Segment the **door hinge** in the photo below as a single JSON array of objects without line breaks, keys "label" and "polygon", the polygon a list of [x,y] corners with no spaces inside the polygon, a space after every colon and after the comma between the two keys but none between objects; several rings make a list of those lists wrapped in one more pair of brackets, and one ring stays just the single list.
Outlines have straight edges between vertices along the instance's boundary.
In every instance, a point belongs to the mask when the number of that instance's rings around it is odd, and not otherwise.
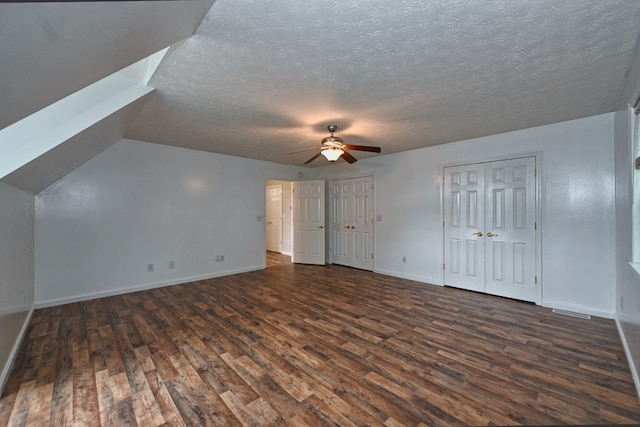
[{"label": "door hinge", "polygon": [[372,252],[371,257],[373,259],[374,259],[374,255]]},{"label": "door hinge", "polygon": [[538,279],[536,275],[534,278],[534,283],[537,284],[538,283]]},{"label": "door hinge", "polygon": [[445,227],[445,220],[443,220],[443,227]]},{"label": "door hinge", "polygon": [[445,265],[443,262],[443,270],[445,270]]},{"label": "door hinge", "polygon": [[535,222],[534,225],[534,230],[538,231],[537,230],[537,222]]},{"label": "door hinge", "polygon": [[537,169],[538,168],[534,169],[534,177],[537,177]]}]

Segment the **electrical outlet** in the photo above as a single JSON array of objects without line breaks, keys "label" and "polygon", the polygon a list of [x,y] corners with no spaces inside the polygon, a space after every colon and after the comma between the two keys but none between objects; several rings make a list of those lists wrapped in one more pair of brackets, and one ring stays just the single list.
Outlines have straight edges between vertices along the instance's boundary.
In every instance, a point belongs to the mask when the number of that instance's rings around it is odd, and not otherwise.
[{"label": "electrical outlet", "polygon": [[22,294],[21,299],[21,307],[25,307],[26,303],[26,298],[24,294]]},{"label": "electrical outlet", "polygon": [[215,260],[215,262],[223,262],[224,260],[224,255],[216,255]]},{"label": "electrical outlet", "polygon": [[402,263],[406,263],[406,256],[403,256],[402,259]]},{"label": "electrical outlet", "polygon": [[624,300],[622,296],[620,296],[620,311],[624,311]]},{"label": "electrical outlet", "polygon": [[169,260],[169,268],[171,269],[175,268],[175,261],[171,260],[170,262]]},{"label": "electrical outlet", "polygon": [[147,272],[153,272],[154,270],[154,265],[155,264],[151,263],[147,265]]}]

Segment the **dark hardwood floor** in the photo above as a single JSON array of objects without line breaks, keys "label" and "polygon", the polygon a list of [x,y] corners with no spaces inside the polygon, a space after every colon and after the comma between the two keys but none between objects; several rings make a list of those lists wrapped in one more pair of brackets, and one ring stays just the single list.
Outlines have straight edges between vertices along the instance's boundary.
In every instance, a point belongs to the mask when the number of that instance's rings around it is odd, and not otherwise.
[{"label": "dark hardwood floor", "polygon": [[291,265],[288,258],[270,252],[265,270],[43,309],[36,310],[0,403],[0,425],[144,425],[238,425],[255,426],[278,425],[378,425],[393,426],[639,423],[640,409],[625,355],[613,321],[595,318],[588,320],[559,315],[534,305],[475,293],[424,284],[338,266]]}]

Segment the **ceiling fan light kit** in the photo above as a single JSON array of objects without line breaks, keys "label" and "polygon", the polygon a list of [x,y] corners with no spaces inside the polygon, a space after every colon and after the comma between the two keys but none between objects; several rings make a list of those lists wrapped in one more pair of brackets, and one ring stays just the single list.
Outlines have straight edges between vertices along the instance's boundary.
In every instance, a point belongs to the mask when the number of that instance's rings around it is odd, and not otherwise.
[{"label": "ceiling fan light kit", "polygon": [[[341,157],[350,164],[354,163],[358,160],[350,154],[347,150],[356,150],[380,153],[381,151],[380,147],[354,145],[346,145],[341,137],[334,136],[334,132],[338,129],[336,125],[329,125],[327,128],[331,134],[329,137],[323,138],[321,142],[322,146],[319,152],[303,164],[307,164],[311,162],[322,155],[330,162],[334,162]],[[307,149],[290,152],[286,154],[292,154],[315,149],[311,149]]]},{"label": "ceiling fan light kit", "polygon": [[330,149],[326,149],[321,152],[322,155],[327,158],[327,160],[331,162],[335,162],[339,157],[343,155],[344,151],[344,150],[340,149],[328,148]]}]

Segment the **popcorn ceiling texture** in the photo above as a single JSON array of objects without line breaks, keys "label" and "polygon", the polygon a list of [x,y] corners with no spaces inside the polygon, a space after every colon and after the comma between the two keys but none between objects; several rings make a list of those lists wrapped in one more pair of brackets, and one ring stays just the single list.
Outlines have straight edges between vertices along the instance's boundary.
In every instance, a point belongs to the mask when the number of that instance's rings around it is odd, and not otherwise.
[{"label": "popcorn ceiling texture", "polygon": [[[172,48],[149,84],[158,89],[124,136],[128,138],[227,154],[300,165],[314,153],[284,155],[289,151],[319,146],[328,124],[335,123],[346,143],[380,145],[385,154],[610,112],[617,108],[640,33],[640,0],[585,1],[527,0],[493,1],[468,0],[408,1],[357,0],[343,1],[317,0],[244,1],[216,0],[195,34]],[[359,160],[374,155],[354,151]]]}]

